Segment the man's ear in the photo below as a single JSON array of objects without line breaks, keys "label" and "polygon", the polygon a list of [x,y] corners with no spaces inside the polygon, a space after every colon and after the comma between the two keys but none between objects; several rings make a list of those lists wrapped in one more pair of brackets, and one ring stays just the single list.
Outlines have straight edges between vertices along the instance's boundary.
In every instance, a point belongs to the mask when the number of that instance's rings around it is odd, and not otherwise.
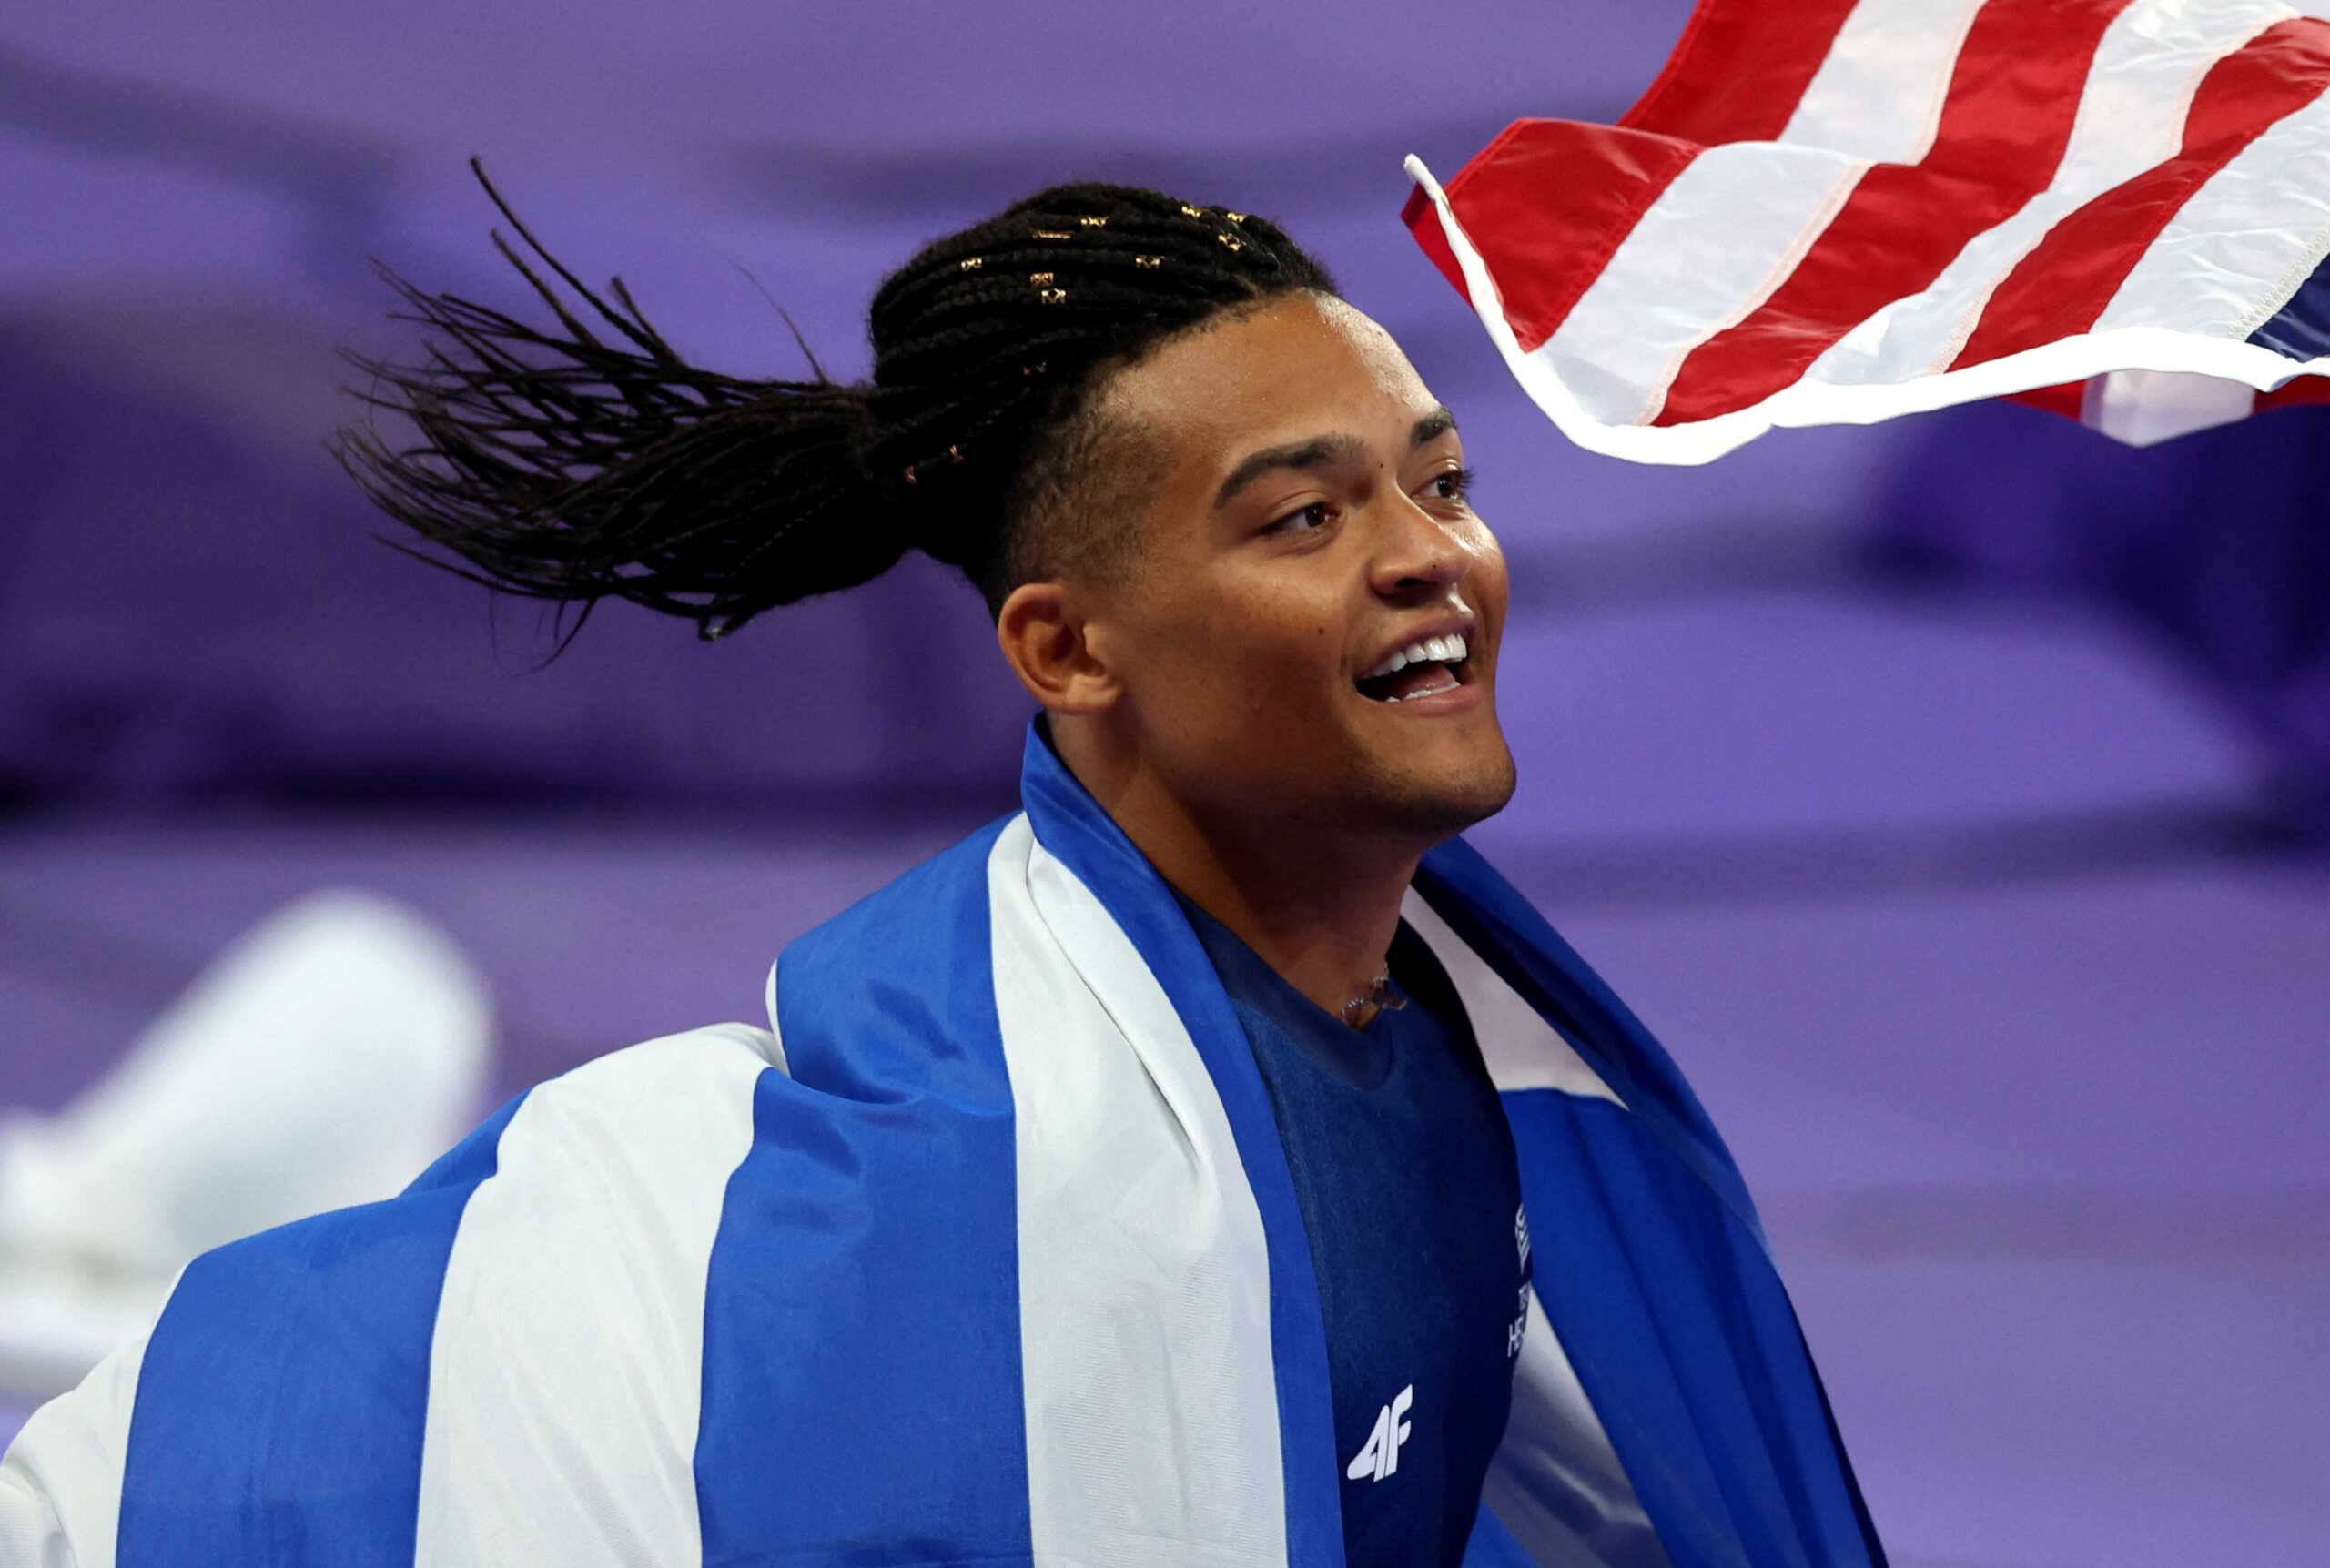
[{"label": "man's ear", "polygon": [[1024,583],[1011,593],[998,614],[998,644],[1024,687],[1047,711],[1069,715],[1097,714],[1115,705],[1122,687],[1094,645],[1086,605],[1071,587],[1058,581]]}]

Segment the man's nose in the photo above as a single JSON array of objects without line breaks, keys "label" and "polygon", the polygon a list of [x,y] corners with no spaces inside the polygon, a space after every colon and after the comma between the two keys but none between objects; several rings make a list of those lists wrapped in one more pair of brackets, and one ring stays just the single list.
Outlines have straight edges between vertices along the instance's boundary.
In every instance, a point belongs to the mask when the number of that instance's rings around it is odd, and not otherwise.
[{"label": "man's nose", "polygon": [[1385,523],[1387,535],[1372,565],[1373,586],[1380,595],[1403,600],[1417,598],[1446,589],[1462,581],[1474,565],[1474,555],[1451,526],[1408,495],[1401,495],[1392,503]]}]

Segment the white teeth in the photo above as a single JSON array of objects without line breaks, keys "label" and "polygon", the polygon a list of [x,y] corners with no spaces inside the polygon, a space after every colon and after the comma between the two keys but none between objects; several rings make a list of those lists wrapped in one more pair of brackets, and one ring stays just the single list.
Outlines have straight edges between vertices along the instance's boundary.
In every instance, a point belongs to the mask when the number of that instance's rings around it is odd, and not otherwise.
[{"label": "white teeth", "polygon": [[1373,680],[1395,673],[1412,664],[1429,663],[1461,663],[1468,655],[1468,642],[1461,633],[1433,638],[1411,644],[1389,656],[1381,663],[1362,676],[1361,680]]}]

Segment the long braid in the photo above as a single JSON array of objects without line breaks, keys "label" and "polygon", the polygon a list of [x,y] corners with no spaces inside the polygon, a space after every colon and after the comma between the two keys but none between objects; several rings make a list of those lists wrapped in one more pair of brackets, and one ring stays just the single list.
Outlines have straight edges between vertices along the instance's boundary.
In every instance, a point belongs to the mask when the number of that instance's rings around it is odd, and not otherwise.
[{"label": "long braid", "polygon": [[1230,309],[1289,291],[1334,292],[1326,271],[1269,221],[1130,187],[1059,186],[927,247],[880,286],[868,316],[876,362],[870,385],[805,381],[735,379],[689,365],[657,334],[618,279],[604,299],[553,258],[486,183],[521,242],[494,241],[556,319],[557,330],[536,329],[491,309],[389,278],[435,342],[417,369],[359,360],[374,383],[365,401],[410,419],[419,439],[393,449],[369,424],[342,430],[337,454],[379,506],[452,558],[423,557],[501,591],[587,605],[612,596],[694,620],[706,637],[725,634],[769,608],[869,581],[915,547],[963,571],[995,607],[1014,585],[1015,531],[1051,447],[1088,402],[1095,375]]}]

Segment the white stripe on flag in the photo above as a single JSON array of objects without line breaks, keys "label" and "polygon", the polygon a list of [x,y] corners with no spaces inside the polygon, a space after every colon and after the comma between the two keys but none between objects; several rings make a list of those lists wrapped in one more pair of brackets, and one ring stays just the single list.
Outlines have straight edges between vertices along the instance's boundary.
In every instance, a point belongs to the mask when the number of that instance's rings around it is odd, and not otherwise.
[{"label": "white stripe on flag", "polygon": [[2330,250],[2330,95],[2274,124],[2193,195],[2126,278],[2093,329],[2096,333],[2163,325],[2202,336],[2244,339],[2284,304]]},{"label": "white stripe on flag", "polygon": [[36,1409],[16,1435],[0,1463],[0,1562],[45,1568],[62,1563],[76,1568],[114,1568],[128,1439],[143,1356],[151,1329],[107,1354],[76,1388]]},{"label": "white stripe on flag", "polygon": [[471,1196],[448,1262],[432,1346],[415,1557],[417,1568],[492,1563],[558,1563],[562,1568],[695,1561],[701,1552],[694,1467],[701,1390],[704,1282],[730,1177],[752,1147],[754,1084],[769,1066],[765,1032],[728,1024],[646,1043],[601,1058],[532,1090],[500,1138],[496,1172]]},{"label": "white stripe on flag", "polygon": [[1433,951],[1457,992],[1494,1086],[1502,1093],[1534,1088],[1550,1088],[1578,1097],[1621,1102],[1562,1036],[1447,926],[1422,896],[1412,889],[1403,899],[1401,915]]},{"label": "white stripe on flag", "polygon": [[1780,137],[1782,142],[1826,148],[1872,162],[1919,163],[1932,145],[1960,51],[1983,0],[1861,0],[1851,12]]},{"label": "white stripe on flag", "polygon": [[1782,144],[1726,144],[1702,152],[1643,215],[1554,334],[1534,352],[1571,388],[1588,415],[1604,424],[1645,424],[1656,418],[1675,375],[1692,350],[1761,307],[1844,207],[1871,161],[1918,162],[1930,149],[1963,41],[1980,0],[1864,0],[1853,12],[1782,134]]},{"label": "white stripe on flag", "polygon": [[1928,288],[1878,312],[1825,353],[1808,371],[1807,379],[1839,385],[1905,381],[1944,370],[1967,343],[1997,287],[2057,223],[2084,203],[2179,153],[2193,94],[2211,68],[2267,28],[2296,14],[2277,0],[2223,0],[2197,8],[2185,0],[2138,0],[2108,26],[2093,59],[2064,156],[2051,186],[2012,217],[1975,238]]},{"label": "white stripe on flag", "polygon": [[2300,374],[2330,375],[2330,357],[2301,363],[2244,340],[2208,338],[2158,326],[2078,335],[1996,359],[1907,381],[1842,387],[1806,377],[1758,405],[1686,425],[1613,427],[1591,417],[1546,361],[1522,350],[1504,316],[1496,282],[1437,180],[1422,160],[1411,156],[1404,166],[1431,202],[1480,321],[1525,392],[1573,441],[1591,451],[1634,461],[1689,466],[1712,461],[1779,425],[1863,424],[2036,388],[2079,381],[2116,369],[2137,369],[2187,372],[2242,381],[2258,390],[2272,390]]},{"label": "white stripe on flag", "polygon": [[1284,1562],[1286,1535],[1265,1232],[1222,1106],[1186,1027],[1140,954],[1095,895],[1037,842],[1024,814],[1003,830],[988,859],[996,1002],[1015,1106],[1021,1337],[1033,1562],[1039,1567]]},{"label": "white stripe on flag", "polygon": [[1744,143],[1717,146],[1700,154],[1645,213],[1555,331],[1533,352],[1572,387],[1587,412],[1606,424],[1638,424],[1656,417],[1666,389],[1689,352],[1761,306],[1842,208],[1869,163],[1816,147]]}]

